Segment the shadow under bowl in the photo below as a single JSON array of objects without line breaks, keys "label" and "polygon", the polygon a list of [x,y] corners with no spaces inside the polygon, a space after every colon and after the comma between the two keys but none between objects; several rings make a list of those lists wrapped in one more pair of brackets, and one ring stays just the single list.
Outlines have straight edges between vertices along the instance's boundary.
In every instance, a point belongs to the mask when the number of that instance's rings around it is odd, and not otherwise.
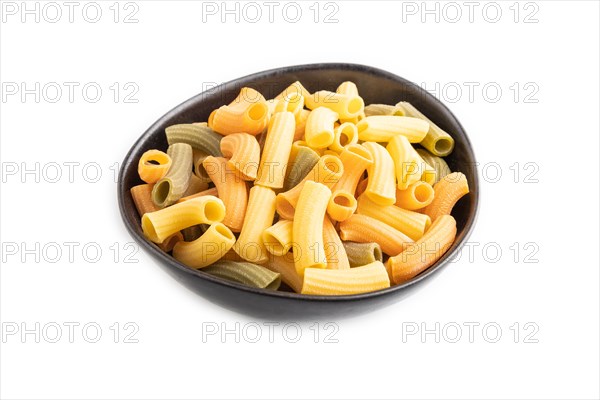
[{"label": "shadow under bowl", "polygon": [[[158,260],[160,265],[176,279],[192,290],[200,294],[212,302],[241,313],[265,319],[293,319],[345,317],[364,313],[398,301],[421,286],[446,265],[457,253],[474,226],[478,204],[479,186],[474,154],[469,140],[459,121],[441,102],[417,85],[391,73],[368,66],[339,63],[324,63],[284,67],[253,74],[221,85],[187,100],[167,113],[157,121],[140,137],[127,154],[122,164],[118,181],[118,201],[122,218],[128,230],[141,247]],[[272,98],[282,91],[294,81],[300,81],[311,92],[322,90],[334,91],[341,82],[352,81],[356,84],[365,103],[395,104],[400,101],[408,101],[444,130],[451,134],[455,141],[454,151],[445,158],[451,170],[463,172],[467,176],[470,192],[457,203],[452,212],[457,221],[457,236],[452,246],[433,266],[414,278],[402,284],[378,291],[363,294],[340,296],[324,296],[304,295],[288,292],[252,288],[212,276],[199,270],[190,269],[159,249],[156,245],[146,240],[140,227],[140,219],[130,194],[130,188],[142,183],[137,172],[137,165],[142,153],[151,149],[166,150],[168,146],[165,135],[165,128],[174,124],[206,121],[211,111],[232,101],[243,87],[251,87],[262,93],[266,99]]]}]

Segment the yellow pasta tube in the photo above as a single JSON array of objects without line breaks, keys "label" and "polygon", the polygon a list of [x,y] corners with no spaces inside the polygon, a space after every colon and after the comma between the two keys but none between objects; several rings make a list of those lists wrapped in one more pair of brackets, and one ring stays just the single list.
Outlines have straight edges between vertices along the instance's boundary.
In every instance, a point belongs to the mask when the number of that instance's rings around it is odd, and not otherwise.
[{"label": "yellow pasta tube", "polygon": [[152,212],[145,213],[142,218],[142,228],[145,236],[154,243],[161,243],[169,236],[181,230],[194,225],[201,224],[209,224],[222,221],[225,216],[225,205],[221,200],[213,196],[205,196],[180,203]]},{"label": "yellow pasta tube", "polygon": [[302,289],[303,279],[297,272],[295,266],[293,253],[288,253],[282,256],[271,256],[267,262],[263,266],[274,272],[280,273],[282,281],[297,293],[300,293]]},{"label": "yellow pasta tube", "polygon": [[310,148],[323,149],[329,146],[333,143],[335,137],[334,126],[335,121],[338,119],[338,114],[326,107],[317,107],[308,116],[305,128],[305,140]]},{"label": "yellow pasta tube", "polygon": [[422,237],[424,233],[431,223],[431,218],[427,215],[412,211],[402,209],[393,205],[389,206],[381,206],[363,194],[358,199],[357,214],[366,215],[388,224],[408,236],[413,240],[417,240]]},{"label": "yellow pasta tube", "polygon": [[304,106],[304,98],[301,94],[297,93],[293,93],[282,97],[284,98],[279,99],[272,114],[286,111],[290,112],[296,116],[303,110]]},{"label": "yellow pasta tube", "polygon": [[337,156],[325,155],[319,159],[317,163],[304,179],[297,185],[288,191],[278,194],[276,200],[276,209],[278,214],[285,219],[293,219],[300,194],[306,182],[312,181],[321,183],[330,188],[334,186],[339,180],[343,173],[343,166],[341,161]]},{"label": "yellow pasta tube", "polygon": [[312,111],[303,109],[295,116],[296,124],[295,132],[294,137],[294,141],[297,141],[302,139],[305,135],[305,129],[308,118],[311,112]]},{"label": "yellow pasta tube", "polygon": [[135,205],[139,215],[142,217],[145,213],[159,210],[152,200],[152,195],[153,184],[143,184],[132,187],[130,191]]},{"label": "yellow pasta tube", "polygon": [[222,223],[217,222],[212,224],[205,233],[197,239],[191,242],[187,242],[181,241],[176,243],[173,249],[173,257],[187,266],[196,269],[202,268],[214,263],[223,257],[232,247],[235,241],[235,237],[231,230]]},{"label": "yellow pasta tube", "polygon": [[396,201],[395,205],[406,210],[418,210],[427,206],[433,201],[434,195],[434,191],[431,185],[423,181],[417,181],[404,190],[397,190],[396,195]]},{"label": "yellow pasta tube", "polygon": [[209,116],[208,125],[216,132],[225,135],[244,132],[252,135],[256,135],[260,133],[267,127],[269,116],[269,108],[267,103],[263,96],[255,90],[244,86],[241,90],[239,95],[228,105],[223,106],[216,110]]},{"label": "yellow pasta tube", "polygon": [[419,118],[429,123],[429,128],[426,135],[420,143],[424,147],[436,156],[440,156],[441,157],[446,156],[451,153],[454,147],[454,139],[448,134],[419,111],[411,104],[407,102],[399,102],[396,106],[402,109],[406,116]]},{"label": "yellow pasta tube", "polygon": [[387,142],[393,137],[399,135],[405,136],[411,143],[420,143],[427,133],[430,125],[422,119],[409,117],[384,115],[375,115],[366,117],[357,123],[358,133],[359,139],[364,141]]},{"label": "yellow pasta tube", "polygon": [[450,214],[454,206],[460,198],[469,193],[468,183],[465,175],[460,172],[454,172],[444,177],[444,178],[434,185],[434,200],[422,211],[429,216],[433,222],[442,215]]},{"label": "yellow pasta tube", "polygon": [[365,215],[356,214],[339,224],[341,240],[363,243],[368,243],[375,242],[379,244],[383,252],[389,255],[396,255],[403,251],[406,243],[412,243],[413,240],[398,230],[382,221],[376,219]]},{"label": "yellow pasta tube", "polygon": [[341,240],[334,226],[329,218],[326,215],[323,222],[323,239],[325,255],[327,262],[327,269],[349,269],[350,267],[349,261],[345,249]]},{"label": "yellow pasta tube", "polygon": [[409,142],[404,136],[394,136],[387,145],[387,149],[394,162],[396,180],[398,189],[403,190],[415,182],[420,180],[426,163],[422,159]]},{"label": "yellow pasta tube", "polygon": [[395,193],[396,189],[395,178],[394,161],[392,157],[384,147],[374,142],[366,142],[362,144],[371,154],[373,162],[367,169],[369,178],[365,194],[374,202],[382,206],[392,205],[396,202]]},{"label": "yellow pasta tube", "polygon": [[212,196],[218,197],[218,193],[217,189],[215,187],[204,190],[198,193],[183,197],[176,202],[179,203],[196,198],[209,195]]},{"label": "yellow pasta tube", "polygon": [[147,150],[141,157],[138,164],[138,174],[143,181],[147,183],[155,183],[161,179],[168,171],[171,165],[171,159],[168,154],[158,150]]},{"label": "yellow pasta tube", "polygon": [[359,95],[346,95],[324,90],[316,92],[305,98],[305,106],[313,111],[319,107],[326,107],[333,111],[338,115],[340,119],[351,119],[360,115],[364,108],[364,101]]},{"label": "yellow pasta tube", "polygon": [[293,222],[290,220],[281,220],[264,230],[262,238],[265,246],[268,252],[276,256],[282,256],[286,254],[291,250],[293,242]]},{"label": "yellow pasta tube", "polygon": [[343,221],[349,218],[356,210],[357,206],[357,202],[354,196],[348,192],[344,191],[337,190],[333,192],[327,207],[327,213],[332,220],[337,221]]},{"label": "yellow pasta tube", "polygon": [[358,141],[358,132],[356,126],[352,123],[346,122],[334,128],[334,139],[329,148],[337,153],[341,153],[346,145],[356,144]]},{"label": "yellow pasta tube", "polygon": [[[340,84],[336,90],[336,93],[351,96],[359,96],[358,88],[354,82],[349,81],[345,81]],[[365,117],[364,110],[364,101],[363,103],[363,110],[357,116],[347,119],[342,119],[341,123],[350,122],[354,124],[361,119]]]},{"label": "yellow pasta tube", "polygon": [[295,266],[299,275],[303,276],[305,268],[325,268],[327,264],[324,247],[323,238],[323,223],[328,202],[331,195],[331,190],[323,184],[312,181],[307,181],[303,186],[301,193],[298,200],[295,216],[293,223],[293,230]]},{"label": "yellow pasta tube", "polygon": [[412,244],[408,244],[403,252],[396,256],[389,258],[387,263],[392,275],[393,282],[397,284],[405,282],[423,272],[441,258],[444,253],[449,249],[453,242],[457,232],[455,219],[450,215],[442,215],[434,221],[430,228],[421,239]]},{"label": "yellow pasta tube", "polygon": [[306,88],[298,81],[295,81],[285,89],[279,94],[276,96],[274,100],[280,100],[287,96],[288,97],[294,94],[298,94],[303,96],[305,100],[310,94]]},{"label": "yellow pasta tube", "polygon": [[226,214],[223,223],[234,232],[240,232],[244,221],[248,197],[248,190],[245,181],[241,179],[239,172],[230,166],[226,158],[209,156],[203,162],[204,167],[217,189],[219,197],[225,204]]},{"label": "yellow pasta tube", "polygon": [[302,290],[302,294],[313,295],[349,295],[370,292],[390,287],[390,281],[385,267],[379,260],[372,263],[362,266],[349,269],[335,270],[330,269],[322,270],[314,268],[309,268],[305,272]]},{"label": "yellow pasta tube", "polygon": [[265,145],[261,157],[255,184],[277,189],[282,188],[284,184],[287,166],[292,146],[295,129],[295,122],[294,115],[290,112],[278,112],[273,115],[267,134]]},{"label": "yellow pasta tube", "polygon": [[264,230],[272,225],[275,213],[275,192],[270,188],[257,185],[250,189],[250,192],[246,214],[241,232],[233,248],[244,260],[255,263],[262,263],[267,261],[268,256],[267,249],[263,241],[263,234]]},{"label": "yellow pasta tube", "polygon": [[260,159],[260,147],[258,142],[254,136],[244,133],[236,133],[224,137],[220,142],[220,148],[224,157],[229,158],[229,164],[238,171],[244,180],[254,181],[256,179],[258,167]]},{"label": "yellow pasta tube", "polygon": [[354,194],[359,181],[367,168],[373,164],[373,157],[370,151],[361,145],[356,144],[352,144],[345,147],[339,156],[342,163],[344,172],[339,180],[332,190],[337,191],[342,191],[350,194]]},{"label": "yellow pasta tube", "polygon": [[433,185],[438,181],[437,176],[437,170],[426,162],[424,160],[422,164],[423,166],[423,171],[421,176],[421,180],[431,185]]}]

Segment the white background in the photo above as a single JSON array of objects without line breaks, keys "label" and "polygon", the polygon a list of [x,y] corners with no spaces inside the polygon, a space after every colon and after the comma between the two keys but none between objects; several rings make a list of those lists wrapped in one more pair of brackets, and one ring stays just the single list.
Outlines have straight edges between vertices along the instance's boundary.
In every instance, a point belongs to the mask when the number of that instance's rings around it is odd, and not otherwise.
[{"label": "white background", "polygon": [[[21,21],[21,2],[15,16],[3,1],[0,71],[3,91],[0,120],[2,173],[1,208],[2,263],[0,297],[2,326],[0,392],[2,398],[315,398],[599,398],[598,120],[599,100],[599,3],[546,1],[515,4],[511,1],[477,5],[470,21],[468,5],[437,3],[439,14],[423,15],[423,3],[339,1],[330,6],[320,3],[316,24],[313,2],[298,2],[303,14],[296,24],[285,20],[280,2],[270,23],[267,6],[259,1],[264,16],[257,24],[243,20],[256,15],[249,8],[237,24],[231,14],[223,24],[219,15],[204,15],[202,2],[136,1],[132,7],[121,3],[117,24],[111,2],[99,2],[103,14],[96,24],[83,19],[81,1],[69,23],[68,8],[61,1],[62,20],[49,24],[56,10]],[[272,344],[264,321],[230,312],[183,288],[141,250],[125,263],[131,241],[118,213],[114,167],[141,133],[162,114],[210,85],[278,66],[330,61],[361,63],[385,69],[425,86],[450,107],[468,131],[483,171],[479,219],[470,241],[474,246],[471,261],[466,253],[411,297],[365,316],[319,321],[319,337],[315,341],[313,321],[298,321],[303,336],[294,344],[295,331],[275,327]],[[55,103],[51,84],[36,103],[35,95],[7,94],[24,82],[31,90],[38,81],[42,87],[54,81],[63,87],[62,98]],[[90,82],[100,85],[103,94],[95,104],[82,96],[81,87]],[[240,324],[239,344],[234,335],[202,337],[208,327],[235,329]],[[411,327],[434,329],[439,322],[439,335],[405,335]],[[85,323],[100,325],[102,337],[93,344],[94,329],[81,333]],[[64,82],[78,82],[71,103]],[[78,323],[71,344],[65,323]],[[137,86],[136,103],[125,102],[125,95]],[[249,343],[255,332],[258,323],[263,335],[259,343]],[[21,333],[39,323],[40,337]],[[123,23],[124,16],[136,10],[137,23]],[[324,335],[337,326],[334,343],[326,343]],[[77,242],[71,260],[65,242]],[[471,341],[466,323],[478,323]],[[123,336],[137,326],[133,344]],[[22,175],[23,168],[33,169],[39,163],[39,173]],[[324,23],[325,15],[335,11],[335,23]],[[62,328],[62,337],[54,344],[56,323]],[[116,81],[120,89],[116,104],[111,87]],[[72,183],[65,163],[75,162]],[[462,327],[462,337],[453,344],[456,326]],[[502,329],[501,338],[493,342],[496,325]],[[453,24],[457,8],[463,17]],[[496,7],[503,13],[494,24]],[[98,165],[102,176],[93,184],[96,173]],[[94,262],[97,246],[103,254]]]}]

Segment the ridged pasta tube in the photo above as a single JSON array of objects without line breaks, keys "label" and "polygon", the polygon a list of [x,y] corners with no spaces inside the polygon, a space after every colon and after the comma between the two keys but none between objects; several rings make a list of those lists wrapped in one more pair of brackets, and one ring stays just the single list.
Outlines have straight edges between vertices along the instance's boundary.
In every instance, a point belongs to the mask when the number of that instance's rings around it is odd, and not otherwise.
[{"label": "ridged pasta tube", "polygon": [[301,192],[305,184],[310,181],[318,182],[323,184],[330,188],[334,186],[339,180],[343,173],[343,165],[338,157],[329,155],[325,155],[319,159],[317,163],[305,178],[297,185],[288,191],[278,194],[276,198],[276,209],[279,215],[285,219],[293,219],[295,214],[295,209]]},{"label": "ridged pasta tube", "polygon": [[362,243],[347,241],[343,242],[343,243],[349,263],[352,268],[364,265],[377,261],[381,262],[383,258],[381,247],[378,243],[374,242],[368,243]]},{"label": "ridged pasta tube", "polygon": [[359,95],[348,95],[322,90],[312,94],[305,99],[305,106],[313,111],[319,107],[326,107],[333,111],[338,115],[340,119],[351,119],[361,114],[364,109],[364,101]]},{"label": "ridged pasta tube", "polygon": [[348,192],[339,190],[333,192],[327,207],[327,213],[330,218],[335,221],[343,221],[349,218],[356,210],[357,206],[357,202],[354,196]]},{"label": "ridged pasta tube", "polygon": [[356,144],[358,141],[358,131],[356,127],[353,123],[346,122],[334,128],[334,139],[329,148],[337,153],[341,153],[346,145]]},{"label": "ridged pasta tube", "polygon": [[395,255],[401,253],[404,249],[405,244],[414,242],[408,236],[391,226],[379,220],[364,215],[356,214],[339,224],[340,236],[343,241],[350,241],[362,243],[368,243],[375,242],[379,243],[383,252],[389,255]]},{"label": "ridged pasta tube", "polygon": [[209,224],[222,221],[225,216],[225,205],[221,200],[213,196],[205,196],[183,202],[157,211],[145,213],[142,218],[142,228],[145,235],[148,239],[156,243],[161,243],[169,236],[181,230],[194,225],[207,223]]},{"label": "ridged pasta tube", "polygon": [[454,172],[445,177],[433,186],[434,193],[433,201],[422,211],[429,216],[433,222],[442,215],[450,214],[457,201],[469,192],[469,186],[465,175],[460,172]]},{"label": "ridged pasta tube", "polygon": [[267,103],[263,96],[258,92],[251,88],[243,87],[239,95],[228,105],[223,106],[218,109],[213,111],[209,117],[208,124],[214,131],[220,134],[225,135],[244,132],[253,135],[258,135],[267,127],[269,116],[269,108]]},{"label": "ridged pasta tube", "polygon": [[204,160],[203,165],[211,179],[216,186],[219,198],[225,203],[226,215],[222,222],[234,232],[239,232],[242,228],[245,216],[248,198],[248,189],[246,183],[240,176],[238,171],[230,166],[227,159],[219,157],[215,157],[209,156]]},{"label": "ridged pasta tube", "polygon": [[312,148],[301,146],[299,146],[293,159],[293,161],[290,156],[290,164],[287,170],[287,176],[284,185],[283,190],[288,191],[300,183],[308,174],[312,170],[319,160],[320,156]]},{"label": "ridged pasta tube", "polygon": [[261,157],[255,184],[277,189],[283,188],[287,166],[292,146],[295,129],[295,120],[294,115],[289,111],[275,113],[270,122],[263,151]]},{"label": "ridged pasta tube", "polygon": [[353,195],[355,194],[358,183],[366,169],[373,164],[373,157],[370,151],[361,145],[355,144],[347,145],[339,156],[342,162],[344,172],[340,179],[332,190],[345,192]]},{"label": "ridged pasta tube", "polygon": [[407,116],[418,118],[424,120],[429,124],[429,128],[425,137],[421,140],[420,144],[435,155],[441,157],[449,155],[452,151],[454,147],[454,139],[447,133],[434,123],[411,104],[408,102],[399,102],[396,106],[402,109]]},{"label": "ridged pasta tube", "polygon": [[359,139],[364,141],[383,142],[387,142],[393,137],[399,135],[405,136],[411,143],[417,143],[421,142],[427,133],[430,125],[422,119],[409,117],[384,115],[374,115],[365,118],[358,122],[357,126]]},{"label": "ridged pasta tube", "polygon": [[416,276],[430,267],[451,247],[456,235],[456,221],[451,215],[442,215],[434,221],[430,228],[421,239],[414,243],[406,246],[405,251],[394,257],[388,259],[388,268],[391,270],[392,278],[395,284],[403,283]]},{"label": "ridged pasta tube", "polygon": [[447,175],[452,172],[444,159],[440,157],[432,155],[430,152],[424,149],[416,149],[417,152],[425,162],[435,170],[435,179],[433,183],[429,182],[432,185],[436,183]]},{"label": "ridged pasta tube", "polygon": [[171,158],[164,152],[157,150],[147,150],[141,157],[138,164],[138,173],[140,177],[144,182],[153,184],[160,180],[163,176],[164,177],[170,168],[172,163]]},{"label": "ridged pasta tube", "polygon": [[293,243],[293,222],[290,220],[279,220],[278,222],[264,230],[262,237],[263,242],[268,252],[277,256],[282,256],[286,254],[291,250]]},{"label": "ridged pasta tube", "polygon": [[370,104],[365,107],[364,112],[366,116],[381,115],[404,116],[404,112],[402,108],[390,105],[382,104]]},{"label": "ridged pasta tube", "polygon": [[279,273],[283,282],[291,288],[295,293],[300,293],[302,289],[303,279],[297,272],[295,266],[293,253],[287,253],[286,255],[280,256],[271,256],[264,266],[272,271]]},{"label": "ridged pasta tube", "polygon": [[392,138],[388,144],[387,149],[393,160],[394,164],[396,180],[398,189],[403,190],[415,182],[420,180],[425,167],[425,163],[405,137],[400,135]]},{"label": "ridged pasta tube", "polygon": [[218,222],[212,224],[204,234],[199,238],[191,242],[180,242],[176,243],[173,249],[173,257],[187,266],[196,269],[202,268],[212,264],[222,258],[231,248],[235,241],[235,237],[229,228],[223,224]]},{"label": "ridged pasta tube", "polygon": [[377,143],[371,142],[366,142],[361,145],[370,152],[374,162],[368,166],[368,183],[364,193],[374,202],[382,206],[386,206],[394,204],[396,200],[395,195],[396,189],[395,178],[394,161],[388,151],[382,146]]},{"label": "ridged pasta tube", "polygon": [[262,263],[268,260],[268,253],[263,240],[263,233],[268,227],[272,226],[275,213],[275,192],[270,188],[257,185],[250,189],[248,204],[242,229],[233,249],[237,253],[245,260],[256,263]]},{"label": "ridged pasta tube", "polygon": [[349,269],[350,265],[342,242],[334,226],[329,218],[326,215],[323,222],[323,237],[325,256],[327,263],[327,269]]},{"label": "ridged pasta tube", "polygon": [[241,262],[221,260],[203,269],[203,271],[211,275],[242,284],[253,287],[274,290],[279,288],[281,281],[280,274],[272,271],[264,267],[248,262]]},{"label": "ridged pasta tube", "polygon": [[349,269],[339,270],[308,268],[305,272],[302,294],[313,295],[347,295],[365,293],[387,288],[390,286],[390,281],[385,267],[381,262],[377,261],[370,264]]},{"label": "ridged pasta tube", "polygon": [[185,143],[189,145],[194,149],[198,150],[208,155],[218,157],[222,156],[220,148],[220,141],[223,136],[218,134],[208,127],[200,124],[179,124],[170,126],[165,129],[167,141],[169,145],[177,143]]},{"label": "ridged pasta tube", "polygon": [[393,205],[389,206],[382,206],[372,201],[368,197],[363,194],[358,199],[357,213],[369,216],[378,220],[385,222],[414,240],[418,240],[424,233],[431,223],[431,218],[427,215],[412,211],[402,209]]},{"label": "ridged pasta tube", "polygon": [[171,205],[181,198],[187,189],[192,171],[192,149],[190,145],[183,143],[176,143],[169,146],[167,153],[172,161],[171,167],[165,176],[158,181],[153,188],[152,197],[154,204],[161,208]]},{"label": "ridged pasta tube", "polygon": [[417,181],[404,190],[397,190],[396,195],[397,200],[395,205],[406,210],[418,210],[427,206],[434,200],[434,191],[431,185],[423,181]]},{"label": "ridged pasta tube", "polygon": [[[340,84],[336,90],[336,93],[349,96],[359,96],[358,87],[354,82],[350,81],[345,81]],[[361,119],[365,117],[364,110],[364,101],[363,103],[363,110],[357,115],[351,118],[346,119],[342,117],[341,122],[344,123],[349,122],[355,124]]]},{"label": "ridged pasta tube", "polygon": [[323,149],[329,146],[333,143],[335,137],[334,126],[335,121],[338,119],[338,114],[330,109],[325,107],[316,107],[308,116],[305,128],[305,140],[310,148]]},{"label": "ridged pasta tube", "polygon": [[146,213],[156,211],[159,209],[154,203],[151,196],[153,185],[151,184],[141,184],[143,185],[138,185],[131,188],[130,192],[138,213],[142,217]]},{"label": "ridged pasta tube", "polygon": [[301,193],[298,200],[295,217],[293,223],[293,234],[294,244],[293,248],[295,259],[296,270],[302,277],[306,268],[325,268],[327,264],[324,247],[323,238],[323,222],[328,202],[331,195],[331,190],[326,186],[320,183],[312,181],[307,181],[303,186]]},{"label": "ridged pasta tube", "polygon": [[260,160],[260,147],[258,142],[254,136],[244,133],[238,133],[229,135],[223,138],[220,143],[220,148],[224,157],[229,158],[229,164],[234,168],[240,172],[241,177],[245,180],[253,181],[256,179],[258,167]]}]

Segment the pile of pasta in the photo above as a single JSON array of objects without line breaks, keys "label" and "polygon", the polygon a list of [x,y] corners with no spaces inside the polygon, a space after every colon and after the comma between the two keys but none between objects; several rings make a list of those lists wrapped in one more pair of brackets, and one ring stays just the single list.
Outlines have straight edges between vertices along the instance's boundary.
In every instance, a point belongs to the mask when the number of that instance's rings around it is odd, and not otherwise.
[{"label": "pile of pasta", "polygon": [[149,150],[142,155],[138,165],[139,177],[146,183],[131,188],[131,194],[140,215],[144,236],[185,265],[225,279],[260,288],[279,289],[281,282],[298,294],[343,295],[375,291],[408,281],[434,264],[451,247],[456,235],[456,221],[450,214],[456,202],[469,191],[465,174],[451,171],[443,158],[453,150],[454,139],[409,103],[365,105],[354,82],[343,82],[335,91],[308,92],[300,82],[295,82],[273,99],[267,100],[255,89],[244,87],[232,102],[213,111],[206,122],[173,125],[166,128],[167,151]]}]

